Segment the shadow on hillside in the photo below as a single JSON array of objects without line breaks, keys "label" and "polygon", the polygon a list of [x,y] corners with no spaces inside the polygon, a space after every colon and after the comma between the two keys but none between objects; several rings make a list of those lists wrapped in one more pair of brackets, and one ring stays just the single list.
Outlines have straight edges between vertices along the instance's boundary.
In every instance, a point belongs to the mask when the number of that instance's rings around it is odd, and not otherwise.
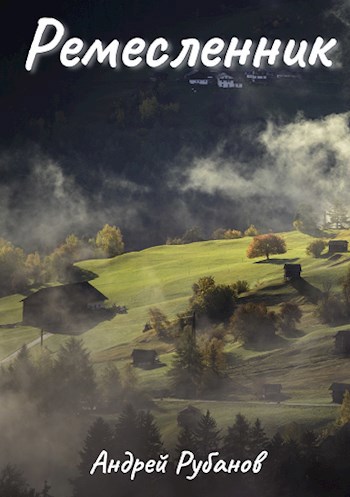
[{"label": "shadow on hillside", "polygon": [[88,331],[103,322],[112,320],[118,313],[112,308],[108,309],[88,310],[84,312],[80,312],[73,315],[69,315],[65,313],[51,320],[45,319],[40,320],[40,318],[35,322],[28,323],[22,322],[21,324],[25,326],[27,325],[36,327],[48,333],[75,336],[80,335]]},{"label": "shadow on hillside", "polygon": [[257,395],[258,400],[260,400],[265,403],[275,403],[279,404],[281,402],[291,399],[291,395],[286,394],[283,392],[281,392],[281,393],[269,396],[265,396],[259,393]]},{"label": "shadow on hillside", "polygon": [[263,293],[266,292],[276,292],[283,289],[285,285],[284,281],[283,283],[276,285],[266,287],[261,290],[262,293],[256,292],[258,293],[249,294],[244,296],[240,296],[238,300],[238,304],[254,303],[258,304],[262,303],[268,305],[268,306],[273,305],[277,305],[285,301],[290,299],[290,296],[277,293],[275,294],[271,293]]},{"label": "shadow on hillside", "polygon": [[239,356],[233,352],[226,352],[225,355],[227,367],[230,368],[237,367],[243,364],[243,359]]},{"label": "shadow on hillside", "polygon": [[17,327],[22,326],[22,322],[18,322],[14,323],[2,324],[0,326],[0,329],[12,329]]},{"label": "shadow on hillside", "polygon": [[329,257],[328,260],[331,264],[330,263],[331,267],[333,267],[346,264],[349,263],[349,257],[342,257],[349,254],[342,253],[344,254],[335,254]]},{"label": "shadow on hillside", "polygon": [[265,259],[260,261],[256,261],[255,264],[272,264],[279,265],[290,264],[294,263],[299,259],[297,258],[289,259],[285,258],[279,259],[281,258],[271,258],[269,259]]},{"label": "shadow on hillside", "polygon": [[287,338],[300,338],[304,336],[306,336],[305,335],[304,331],[301,330],[296,328],[296,329],[282,331],[282,335]]},{"label": "shadow on hillside", "polygon": [[301,295],[311,302],[311,303],[316,304],[322,296],[322,291],[308,282],[302,278],[296,278],[298,279],[293,279],[289,282],[292,287]]},{"label": "shadow on hillside", "polygon": [[140,364],[134,365],[132,366],[136,369],[149,370],[153,370],[161,368],[166,367],[166,363],[161,362],[157,362],[153,364]]},{"label": "shadow on hillside", "polygon": [[79,267],[75,266],[73,266],[69,271],[69,282],[72,283],[87,281],[91,281],[99,276],[95,273],[86,269],[83,269]]},{"label": "shadow on hillside", "polygon": [[249,350],[262,352],[269,351],[273,351],[278,349],[288,347],[289,343],[287,339],[279,335],[276,335],[273,339],[267,342],[261,341],[252,344],[248,344],[243,347],[247,350]]}]

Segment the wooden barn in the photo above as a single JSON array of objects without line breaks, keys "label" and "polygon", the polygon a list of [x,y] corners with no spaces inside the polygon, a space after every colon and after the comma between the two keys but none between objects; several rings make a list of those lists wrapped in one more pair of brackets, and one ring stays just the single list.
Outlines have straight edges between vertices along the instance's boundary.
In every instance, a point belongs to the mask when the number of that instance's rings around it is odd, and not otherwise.
[{"label": "wooden barn", "polygon": [[336,253],[341,253],[348,252],[348,241],[344,240],[330,240],[328,244],[328,254],[330,255]]},{"label": "wooden barn", "polygon": [[299,279],[301,276],[302,269],[300,264],[285,264],[284,267],[284,280],[287,281],[294,279]]},{"label": "wooden barn", "polygon": [[155,367],[159,364],[159,360],[158,353],[154,350],[134,349],[131,355],[134,367],[151,368]]},{"label": "wooden barn", "polygon": [[350,392],[350,384],[340,383],[334,383],[330,386],[329,391],[330,389],[332,397],[332,401],[335,403],[340,404],[342,403],[345,392],[348,391]]},{"label": "wooden barn", "polygon": [[68,329],[90,316],[95,311],[102,308],[108,298],[87,282],[81,282],[51,287],[43,288],[23,299],[23,324],[38,327],[48,330],[65,328]]},{"label": "wooden barn", "polygon": [[195,428],[202,416],[202,412],[197,408],[191,405],[188,405],[187,407],[183,409],[178,413],[177,420],[178,426],[184,428]]},{"label": "wooden barn", "polygon": [[280,384],[264,384],[262,387],[262,398],[266,400],[279,400],[281,397],[282,385]]},{"label": "wooden barn", "polygon": [[338,332],[335,336],[335,350],[337,353],[344,354],[350,354],[350,330],[341,330],[343,331],[338,331]]}]

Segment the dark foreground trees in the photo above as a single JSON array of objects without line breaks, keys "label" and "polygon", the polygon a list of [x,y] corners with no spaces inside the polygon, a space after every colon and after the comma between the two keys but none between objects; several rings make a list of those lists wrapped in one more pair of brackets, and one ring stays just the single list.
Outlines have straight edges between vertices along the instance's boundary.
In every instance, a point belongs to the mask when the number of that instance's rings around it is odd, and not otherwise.
[{"label": "dark foreground trees", "polygon": [[91,408],[96,401],[97,388],[95,374],[90,355],[80,339],[72,337],[59,347],[56,359],[52,359],[48,352],[43,351],[38,360],[33,362],[25,345],[21,350],[16,359],[7,367],[2,368],[0,376],[0,391],[18,393],[36,402],[39,412],[48,413],[58,411],[77,414],[83,410]]},{"label": "dark foreground trees", "polygon": [[28,484],[20,470],[16,467],[8,464],[1,470],[0,475],[0,493],[1,497],[52,497],[49,493],[50,488],[46,482],[44,483],[44,487],[42,491],[38,492]]},{"label": "dark foreground trees", "polygon": [[111,497],[117,495],[137,495],[141,492],[147,495],[157,495],[157,480],[156,475],[138,474],[134,481],[130,481],[130,475],[120,473],[103,474],[100,467],[90,476],[90,470],[102,451],[108,451],[108,461],[112,459],[126,461],[125,451],[131,452],[135,457],[145,461],[152,459],[158,459],[160,455],[165,453],[159,430],[151,413],[143,411],[136,411],[131,405],[127,405],[120,414],[114,427],[100,418],[93,423],[88,432],[80,456],[80,462],[78,466],[78,476],[72,480],[73,492],[74,497]]}]

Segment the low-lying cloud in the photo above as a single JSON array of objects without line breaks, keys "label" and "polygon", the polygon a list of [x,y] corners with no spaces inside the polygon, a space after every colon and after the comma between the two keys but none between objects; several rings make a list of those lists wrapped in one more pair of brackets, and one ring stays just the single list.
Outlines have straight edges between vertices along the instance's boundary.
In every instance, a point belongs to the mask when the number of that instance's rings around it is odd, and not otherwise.
[{"label": "low-lying cloud", "polygon": [[[320,216],[336,200],[341,200],[346,206],[350,204],[350,152],[349,113],[329,115],[319,119],[307,119],[301,116],[288,123],[280,123],[272,119],[263,127],[246,126],[233,128],[210,155],[185,159],[181,149],[171,164],[163,164],[163,176],[156,180],[151,176],[138,183],[117,170],[107,173],[101,164],[99,172],[92,170],[86,180],[69,173],[70,168],[38,152],[25,154],[26,167],[19,167],[21,157],[4,154],[0,155],[0,168],[5,179],[0,188],[0,235],[8,238],[27,249],[51,248],[64,240],[69,233],[91,236],[106,223],[118,225],[126,235],[127,250],[165,242],[167,236],[177,236],[190,226],[199,225],[207,236],[218,226],[244,229],[251,223],[270,229],[289,229],[296,211],[301,204],[310,204]],[[22,175],[14,174],[17,169]]]},{"label": "low-lying cloud", "polygon": [[210,157],[195,159],[188,168],[177,172],[178,181],[174,182],[174,176],[169,180],[172,187],[180,188],[184,192],[193,191],[240,201],[249,201],[255,196],[260,198],[259,210],[268,202],[269,208],[275,204],[277,218],[279,214],[278,208],[289,206],[297,208],[299,204],[308,203],[320,209],[327,208],[328,204],[337,200],[342,200],[346,203],[350,204],[350,152],[349,113],[329,115],[321,119],[310,120],[299,117],[293,122],[285,124],[268,123],[266,129],[257,136],[254,146],[263,145],[263,153],[250,162],[222,157],[221,149]]}]

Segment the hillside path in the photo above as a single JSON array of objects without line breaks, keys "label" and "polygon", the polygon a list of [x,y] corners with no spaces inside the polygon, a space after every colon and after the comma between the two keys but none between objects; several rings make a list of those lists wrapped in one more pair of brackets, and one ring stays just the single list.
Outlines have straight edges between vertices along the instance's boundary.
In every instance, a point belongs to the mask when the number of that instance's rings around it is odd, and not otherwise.
[{"label": "hillside path", "polygon": [[330,403],[312,403],[294,402],[290,402],[258,401],[242,401],[228,400],[188,399],[176,398],[166,397],[152,399],[156,401],[179,402],[196,403],[200,402],[205,403],[218,403],[234,405],[272,405],[279,405],[285,407],[308,407],[312,408],[317,407],[328,407],[330,408],[339,407],[338,404]]},{"label": "hillside path", "polygon": [[[0,360],[0,365],[8,362],[16,358],[19,353],[21,349],[21,347],[14,352],[4,358]],[[37,345],[40,345],[41,339],[40,335],[38,338],[26,344],[27,349],[29,349]],[[51,333],[44,333],[43,336],[43,341],[44,341],[52,335]]]}]

